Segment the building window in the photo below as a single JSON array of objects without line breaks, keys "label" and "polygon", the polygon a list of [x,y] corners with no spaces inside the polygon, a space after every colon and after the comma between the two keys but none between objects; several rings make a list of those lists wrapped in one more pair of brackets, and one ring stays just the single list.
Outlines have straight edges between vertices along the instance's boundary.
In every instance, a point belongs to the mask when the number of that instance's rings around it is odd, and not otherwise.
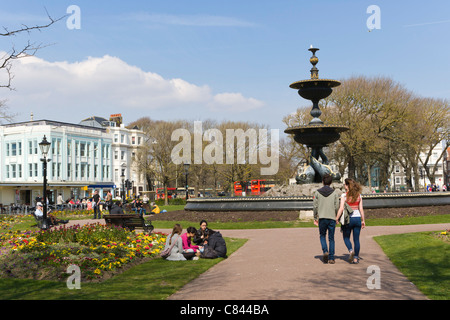
[{"label": "building window", "polygon": [[118,160],[118,152],[119,151],[115,150],[114,155],[114,159],[117,160]]},{"label": "building window", "polygon": [[17,155],[17,151],[16,147],[17,149],[17,144],[15,143],[11,143],[11,156],[15,156]]},{"label": "building window", "polygon": [[35,177],[39,176],[38,175],[38,165],[36,162],[34,165],[35,173]]},{"label": "building window", "polygon": [[81,178],[84,178],[85,177],[86,165],[87,164],[81,164]]},{"label": "building window", "polygon": [[80,143],[80,156],[85,157],[86,155],[86,144],[84,143]]},{"label": "building window", "polygon": [[6,178],[9,179],[10,177],[9,165],[6,165]]},{"label": "building window", "polygon": [[9,144],[8,142],[6,145],[6,156],[9,156],[10,155]]},{"label": "building window", "polygon": [[72,165],[69,163],[68,162],[67,169],[67,177],[70,178],[71,178]]},{"label": "building window", "polygon": [[135,139],[136,141],[136,137],[134,136],[132,136],[131,140],[132,138],[132,144],[134,145],[136,143]]},{"label": "building window", "polygon": [[68,140],[67,143],[67,155],[70,156],[71,156],[72,144],[71,140]]},{"label": "building window", "polygon": [[12,178],[16,178],[16,166],[17,165],[13,164],[11,166],[11,176]]},{"label": "building window", "polygon": [[98,149],[98,144],[96,143],[94,143],[94,158],[97,158],[98,156],[98,151],[97,153]]},{"label": "building window", "polygon": [[29,166],[29,176],[32,177],[33,175],[33,164],[30,163]]},{"label": "building window", "polygon": [[121,151],[121,160],[125,160],[125,151]]}]

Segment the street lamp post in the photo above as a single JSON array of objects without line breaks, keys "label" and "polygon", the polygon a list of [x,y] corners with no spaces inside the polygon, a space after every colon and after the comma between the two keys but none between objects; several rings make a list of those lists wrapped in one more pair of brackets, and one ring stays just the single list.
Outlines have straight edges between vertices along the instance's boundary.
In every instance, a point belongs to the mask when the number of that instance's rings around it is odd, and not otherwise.
[{"label": "street lamp post", "polygon": [[122,201],[124,205],[125,203],[125,176],[123,172],[122,175],[119,177],[121,177],[122,187]]},{"label": "street lamp post", "polygon": [[43,139],[39,144],[43,158],[39,160],[43,162],[43,212],[43,218],[42,229],[48,229],[47,214],[47,209],[48,211],[47,204],[47,162],[52,161],[48,159],[47,160],[47,156],[51,143],[47,141],[45,134],[43,138]]},{"label": "street lamp post", "polygon": [[186,199],[187,201],[189,197],[188,188],[188,173],[190,164],[187,162],[185,164],[184,162],[185,177],[186,175],[185,181],[186,195]]}]

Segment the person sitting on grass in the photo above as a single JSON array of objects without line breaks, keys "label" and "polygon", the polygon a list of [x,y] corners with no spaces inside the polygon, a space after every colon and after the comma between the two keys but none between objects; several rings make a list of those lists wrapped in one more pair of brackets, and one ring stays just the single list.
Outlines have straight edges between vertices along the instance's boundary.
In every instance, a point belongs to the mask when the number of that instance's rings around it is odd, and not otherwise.
[{"label": "person sitting on grass", "polygon": [[164,250],[169,248],[172,247],[172,249],[170,255],[166,258],[164,259],[171,261],[183,261],[187,260],[182,253],[183,251],[183,247],[181,234],[182,232],[182,228],[180,224],[175,224],[173,228],[172,233],[166,238],[166,242]]},{"label": "person sitting on grass", "polygon": [[209,231],[215,232],[213,230],[208,228],[208,224],[206,220],[201,220],[200,225],[200,229],[197,230],[193,239],[193,241],[196,245],[203,246],[204,242],[205,239]]},{"label": "person sitting on grass", "polygon": [[161,211],[159,207],[160,206],[157,206],[153,201],[151,204],[152,211],[151,209],[151,214],[159,214]]},{"label": "person sitting on grass", "polygon": [[227,259],[227,250],[226,243],[219,231],[213,231],[209,229],[206,235],[204,242],[204,249],[201,255],[202,258],[212,259],[222,257]]},{"label": "person sitting on grass", "polygon": [[[66,224],[70,221],[68,220],[62,220],[55,217],[55,216],[48,213],[47,214],[47,220],[49,221],[50,225],[65,224]],[[36,210],[34,214],[38,219],[43,219],[43,208],[42,203],[38,202],[36,205]]]},{"label": "person sitting on grass", "polygon": [[[192,245],[191,243],[191,239],[195,234],[197,230],[193,227],[187,227],[187,232],[181,235],[183,246],[183,254],[187,260],[188,259],[193,258],[196,253],[200,254],[200,249],[204,249],[203,248],[196,245]],[[198,260],[198,256],[193,259]]]}]

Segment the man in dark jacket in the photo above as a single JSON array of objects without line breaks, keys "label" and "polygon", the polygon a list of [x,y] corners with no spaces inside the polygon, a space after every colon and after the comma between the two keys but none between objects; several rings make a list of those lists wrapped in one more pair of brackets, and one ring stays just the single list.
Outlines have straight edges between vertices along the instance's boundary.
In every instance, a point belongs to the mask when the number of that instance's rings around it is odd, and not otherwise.
[{"label": "man in dark jacket", "polygon": [[212,259],[220,257],[224,257],[226,258],[227,249],[225,241],[222,236],[220,232],[209,229],[209,232],[204,242],[204,251],[201,256],[203,258],[208,258]]},{"label": "man in dark jacket", "polygon": [[124,214],[124,212],[122,208],[122,204],[120,201],[115,204],[113,204],[111,209],[110,214]]},{"label": "man in dark jacket", "polygon": [[[316,191],[315,190],[313,202],[314,224],[319,227],[320,240],[323,253],[323,262],[326,263],[334,264],[335,244],[334,238],[336,222],[335,220],[340,204],[340,196],[337,191],[330,187],[332,180],[331,175],[325,174],[322,181],[324,186]],[[329,252],[327,247],[326,236],[328,230]]]}]

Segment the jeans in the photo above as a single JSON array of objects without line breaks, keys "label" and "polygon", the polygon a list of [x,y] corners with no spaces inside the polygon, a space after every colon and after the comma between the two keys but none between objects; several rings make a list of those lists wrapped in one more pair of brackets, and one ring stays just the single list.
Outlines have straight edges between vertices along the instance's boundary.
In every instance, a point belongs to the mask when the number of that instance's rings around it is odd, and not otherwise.
[{"label": "jeans", "polygon": [[[322,248],[323,253],[329,252],[329,259],[334,261],[335,249],[335,242],[334,237],[335,231],[336,221],[332,219],[319,219],[319,228],[320,240]],[[326,239],[326,234],[328,230],[329,251],[328,250]]]},{"label": "jeans", "polygon": [[346,246],[350,253],[351,250],[352,252],[352,244],[350,240],[350,236],[353,230],[353,236],[354,248],[355,258],[359,258],[360,246],[360,240],[359,242],[361,227],[361,218],[359,217],[351,217],[350,219],[350,223],[347,225],[342,226],[343,235],[343,239]]},{"label": "jeans", "polygon": [[94,205],[93,207],[94,211],[94,219],[97,219],[97,215],[98,215],[98,219],[101,219],[101,212],[98,205]]}]

